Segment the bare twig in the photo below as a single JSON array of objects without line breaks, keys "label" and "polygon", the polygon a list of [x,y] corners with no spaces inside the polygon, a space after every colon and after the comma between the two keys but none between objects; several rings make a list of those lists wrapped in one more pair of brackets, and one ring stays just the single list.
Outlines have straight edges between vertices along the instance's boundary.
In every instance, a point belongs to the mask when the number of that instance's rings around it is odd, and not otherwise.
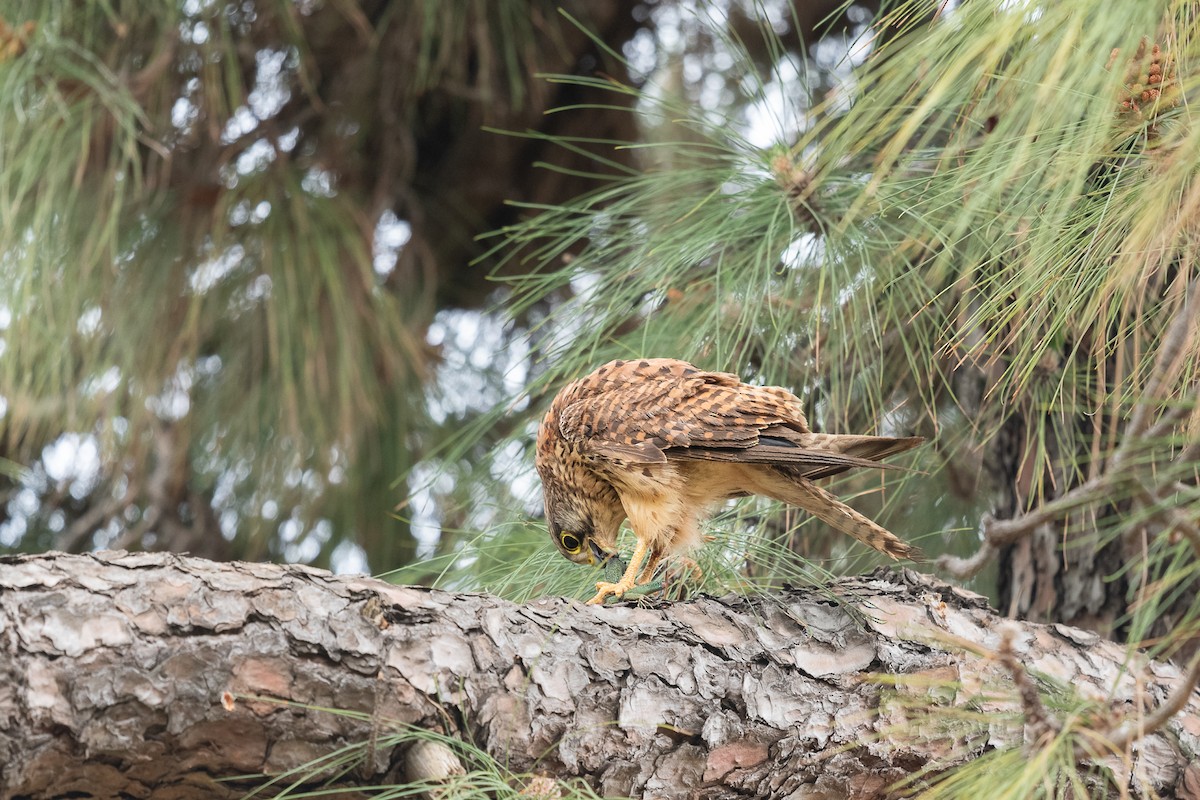
[{"label": "bare twig", "polygon": [[981,572],[997,553],[998,549],[988,536],[989,518],[985,518],[983,524],[984,540],[974,554],[967,558],[946,554],[939,556],[936,562],[937,568],[959,580],[965,580]]},{"label": "bare twig", "polygon": [[966,559],[950,555],[941,555],[937,561],[937,567],[958,579],[964,580],[978,574],[988,563],[999,547],[1014,543],[1043,525],[1058,519],[1076,508],[1111,496],[1118,483],[1128,481],[1129,475],[1107,470],[1057,498],[1020,517],[1011,519],[999,520],[987,515],[982,522],[983,542],[976,554]]}]

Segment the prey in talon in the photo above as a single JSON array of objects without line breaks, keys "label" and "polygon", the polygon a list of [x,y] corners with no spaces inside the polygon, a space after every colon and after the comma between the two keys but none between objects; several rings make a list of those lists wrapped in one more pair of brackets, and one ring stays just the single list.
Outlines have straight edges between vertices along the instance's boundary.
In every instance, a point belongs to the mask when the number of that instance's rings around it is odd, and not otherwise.
[{"label": "prey in talon", "polygon": [[676,358],[613,361],[561,389],[543,418],[537,438],[536,464],[543,486],[548,531],[559,551],[572,562],[620,568],[616,542],[621,524],[628,518],[637,544],[621,575],[608,574],[589,603],[599,604],[651,582],[664,557],[695,565],[685,556],[703,542],[700,525],[717,505],[733,497],[763,495],[801,508],[840,531],[893,558],[918,558],[917,550],[813,482],[852,468],[887,468],[878,460],[919,445],[923,438],[815,433],[809,429],[799,398],[784,388],[747,385],[734,374],[705,371]]}]

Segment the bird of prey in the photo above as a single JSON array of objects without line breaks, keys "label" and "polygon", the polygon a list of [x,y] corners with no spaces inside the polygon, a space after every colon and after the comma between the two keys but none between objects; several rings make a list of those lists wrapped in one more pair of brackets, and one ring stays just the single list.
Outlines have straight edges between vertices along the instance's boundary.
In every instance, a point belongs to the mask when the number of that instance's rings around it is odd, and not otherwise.
[{"label": "bird of prey", "polygon": [[813,482],[854,467],[884,467],[877,459],[912,448],[924,439],[817,433],[810,431],[799,399],[784,388],[748,385],[732,374],[704,371],[682,360],[659,358],[610,362],[561,389],[539,425],[535,464],[542,480],[548,531],[559,551],[572,562],[596,564],[616,559],[616,535],[627,517],[638,542],[622,578],[616,583],[601,581],[590,603],[599,604],[650,581],[663,557],[680,557],[701,543],[700,523],[715,505],[732,497],[763,495],[798,507],[891,558],[917,557],[915,549]]}]

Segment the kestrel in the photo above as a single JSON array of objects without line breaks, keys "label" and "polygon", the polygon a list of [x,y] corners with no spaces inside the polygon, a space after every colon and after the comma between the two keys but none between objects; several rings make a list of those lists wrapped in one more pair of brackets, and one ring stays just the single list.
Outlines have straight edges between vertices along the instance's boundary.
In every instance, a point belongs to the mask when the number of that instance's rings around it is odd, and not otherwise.
[{"label": "kestrel", "polygon": [[605,563],[616,557],[616,541],[621,524],[627,517],[638,542],[623,576],[617,583],[599,581],[593,605],[650,581],[662,557],[681,556],[701,543],[700,523],[716,505],[734,496],[763,495],[801,508],[835,528],[895,559],[915,556],[915,549],[815,484],[815,480],[856,467],[884,467],[877,460],[919,445],[924,439],[814,433],[809,429],[799,398],[783,388],[747,385],[734,374],[704,371],[679,359],[613,361],[561,389],[543,418],[537,438],[536,466],[542,481],[549,534],[562,554],[575,563]]}]

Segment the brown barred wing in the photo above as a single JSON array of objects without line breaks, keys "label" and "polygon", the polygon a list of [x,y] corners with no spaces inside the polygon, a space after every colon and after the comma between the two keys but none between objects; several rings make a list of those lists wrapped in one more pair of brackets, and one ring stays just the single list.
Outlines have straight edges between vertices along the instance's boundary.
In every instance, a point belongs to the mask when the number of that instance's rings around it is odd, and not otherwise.
[{"label": "brown barred wing", "polygon": [[[669,457],[709,456],[714,460],[745,460],[736,456],[761,446],[760,435],[767,429],[786,430],[791,436],[809,432],[798,399],[785,389],[744,385],[735,375],[702,371],[685,362],[669,359],[649,359],[608,364],[573,385],[559,419],[563,436],[579,443],[586,455],[629,463],[662,463]],[[829,466],[844,463],[821,454],[818,464]]]}]

